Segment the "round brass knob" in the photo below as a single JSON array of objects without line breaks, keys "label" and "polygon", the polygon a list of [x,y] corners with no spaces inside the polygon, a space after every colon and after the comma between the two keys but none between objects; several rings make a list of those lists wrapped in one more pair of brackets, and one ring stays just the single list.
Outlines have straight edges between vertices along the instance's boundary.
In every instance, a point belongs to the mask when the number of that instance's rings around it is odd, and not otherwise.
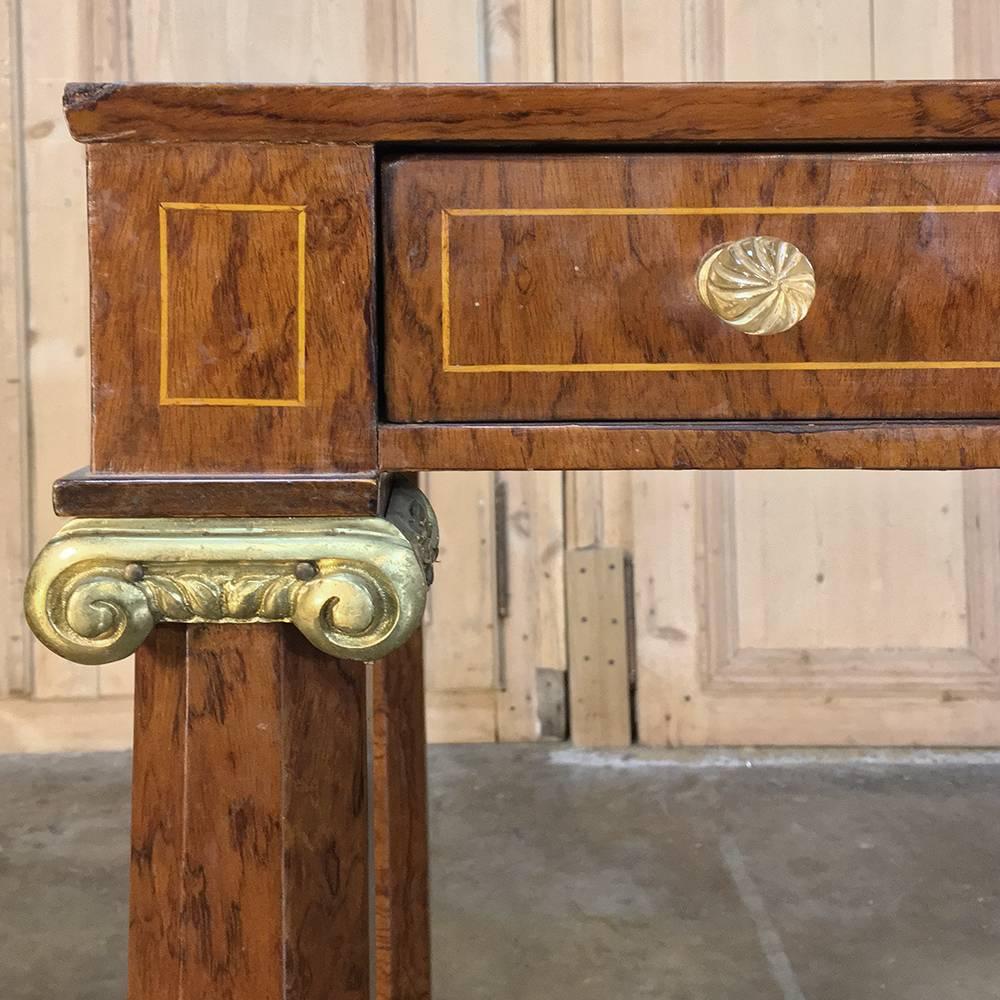
[{"label": "round brass knob", "polygon": [[752,335],[766,335],[784,332],[806,316],[815,295],[815,274],[809,259],[791,243],[770,236],[754,236],[716,246],[703,257],[697,270],[697,289],[700,301],[724,322]]}]

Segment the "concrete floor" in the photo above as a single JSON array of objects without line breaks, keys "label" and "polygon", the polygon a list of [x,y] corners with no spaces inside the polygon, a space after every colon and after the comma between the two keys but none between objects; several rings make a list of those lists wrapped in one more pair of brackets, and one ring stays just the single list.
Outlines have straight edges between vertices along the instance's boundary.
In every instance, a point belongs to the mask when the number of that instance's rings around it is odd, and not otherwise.
[{"label": "concrete floor", "polygon": [[[439,747],[431,749],[435,1000],[855,1000],[993,1000],[1000,995],[1000,753],[871,755],[588,754],[563,748]],[[0,757],[0,994],[4,1000],[120,1000],[124,995],[128,789],[128,756]]]}]

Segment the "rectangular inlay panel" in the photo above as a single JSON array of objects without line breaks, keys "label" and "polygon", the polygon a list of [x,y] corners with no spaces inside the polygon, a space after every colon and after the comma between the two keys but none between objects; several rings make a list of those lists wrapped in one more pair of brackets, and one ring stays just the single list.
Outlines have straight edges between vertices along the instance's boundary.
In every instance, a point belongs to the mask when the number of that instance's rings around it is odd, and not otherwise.
[{"label": "rectangular inlay panel", "polygon": [[[758,344],[734,335],[727,344],[734,358],[716,361],[699,360],[704,347],[680,332],[697,320],[709,339],[719,323],[707,313],[690,312],[694,258],[685,269],[677,257],[678,247],[696,244],[707,221],[722,217],[753,231],[796,230],[805,244],[812,216],[823,216],[823,247],[810,253],[822,278],[835,272],[835,259],[824,269],[824,253],[836,254],[863,239],[896,240],[918,246],[929,214],[943,216],[934,220],[938,253],[945,258],[957,258],[968,245],[997,238],[997,220],[985,217],[1000,213],[999,204],[934,206],[785,206],[772,208],[592,209],[442,210],[442,366],[444,371],[513,372],[573,371],[825,370],[921,368],[1000,368],[1000,358],[948,357],[955,344],[942,337],[939,358],[893,358],[891,341],[858,336],[846,358],[827,356],[820,341],[811,360],[794,357],[795,343],[784,339],[760,342],[772,356],[767,360],[752,359]],[[664,345],[655,347],[628,337],[613,339],[601,336],[607,329],[639,327],[646,308],[662,318]],[[918,287],[939,279],[935,261],[917,256],[914,267],[901,280]],[[631,242],[648,249],[647,263],[637,266],[630,246]],[[824,285],[819,307],[835,298],[837,289]],[[847,298],[836,307],[848,314],[855,303]],[[860,335],[866,328],[860,315],[851,324]],[[513,268],[507,256],[510,245],[518,246]],[[538,338],[538,327],[553,331],[553,336]],[[544,296],[534,295],[535,285],[547,289]],[[534,309],[528,323],[518,314]],[[1000,294],[990,304],[1000,307]]]},{"label": "rectangular inlay panel", "polygon": [[160,397],[162,405],[213,405],[299,406],[305,403],[305,272],[306,214],[304,206],[180,203],[161,203],[159,212],[160,244],[161,318]]},{"label": "rectangular inlay panel", "polygon": [[374,276],[374,150],[366,145],[200,143],[96,144],[89,148],[93,437],[92,468],[96,473],[209,475],[266,471],[276,473],[368,472],[376,467],[375,283]]},{"label": "rectangular inlay panel", "polygon": [[[994,319],[1000,312],[1000,226],[1000,158],[993,154],[568,154],[404,157],[384,166],[387,402],[391,420],[610,420],[994,416],[1000,413],[1000,344]],[[702,257],[718,244],[764,234],[800,247],[815,268],[817,294],[806,317],[784,333],[754,337],[723,323],[699,301],[695,277]]]}]

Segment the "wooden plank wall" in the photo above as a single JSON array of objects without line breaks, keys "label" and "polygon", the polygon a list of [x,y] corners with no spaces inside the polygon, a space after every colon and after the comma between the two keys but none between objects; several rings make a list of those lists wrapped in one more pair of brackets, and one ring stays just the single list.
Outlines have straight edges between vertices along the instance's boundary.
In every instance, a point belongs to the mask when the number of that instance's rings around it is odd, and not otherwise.
[{"label": "wooden plank wall", "polygon": [[[87,365],[85,220],[82,152],[67,136],[59,110],[59,92],[66,79],[251,80],[666,80],[990,76],[1000,67],[1000,6],[976,0],[580,0],[290,0],[278,5],[256,0],[86,0],[0,0],[0,366],[0,422],[6,446],[0,459],[0,622],[0,692],[32,690],[37,699],[94,699],[131,694],[130,664],[91,669],[68,665],[35,645],[28,651],[20,624],[20,590],[27,556],[56,528],[48,500],[52,478],[86,462]],[[654,679],[664,662],[664,636],[642,631],[642,615],[656,612],[642,578],[656,576],[655,605],[681,608],[691,582],[671,577],[655,559],[655,538],[684,524],[684,472],[668,495],[656,474],[575,473],[522,475],[430,476],[428,486],[445,518],[445,550],[462,552],[438,577],[428,630],[430,731],[436,739],[533,739],[539,735],[539,670],[558,676],[566,667],[564,551],[595,545],[641,549],[636,566],[639,676]],[[504,618],[496,612],[496,492],[501,485],[509,585]],[[651,722],[640,735],[655,743],[669,740],[667,731]]]}]

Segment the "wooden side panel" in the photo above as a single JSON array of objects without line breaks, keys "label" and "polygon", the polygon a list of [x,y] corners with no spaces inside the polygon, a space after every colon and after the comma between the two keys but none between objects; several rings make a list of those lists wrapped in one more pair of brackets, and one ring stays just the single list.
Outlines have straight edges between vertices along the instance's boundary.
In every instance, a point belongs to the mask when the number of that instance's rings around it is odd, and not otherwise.
[{"label": "wooden side panel", "polygon": [[92,290],[93,468],[105,472],[357,471],[375,467],[372,306],[373,198],[371,147],[280,147],[205,145],[175,148],[138,144],[121,147],[97,146],[90,153]]},{"label": "wooden side panel", "polygon": [[334,661],[318,653],[288,627],[255,626],[161,627],[137,656],[129,985],[129,997],[190,995],[239,997],[250,993],[265,1000],[367,999],[369,983],[365,672],[363,665]]},{"label": "wooden side panel", "polygon": [[307,327],[305,286],[298,280],[307,260],[305,209],[296,205],[210,208],[161,202],[159,215],[161,319],[160,405],[301,405],[306,401],[300,379],[306,371],[300,354]]}]

